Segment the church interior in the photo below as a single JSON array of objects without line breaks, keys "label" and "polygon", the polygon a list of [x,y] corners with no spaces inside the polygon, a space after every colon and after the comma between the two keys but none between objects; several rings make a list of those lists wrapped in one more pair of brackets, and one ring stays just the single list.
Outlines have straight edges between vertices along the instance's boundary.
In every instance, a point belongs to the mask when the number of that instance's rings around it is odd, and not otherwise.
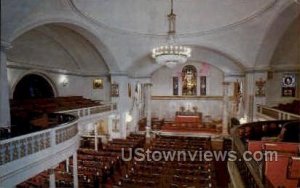
[{"label": "church interior", "polygon": [[1,52],[0,75],[0,187],[35,188],[123,188],[147,187],[168,188],[300,188],[300,0],[111,0],[1,0]]}]

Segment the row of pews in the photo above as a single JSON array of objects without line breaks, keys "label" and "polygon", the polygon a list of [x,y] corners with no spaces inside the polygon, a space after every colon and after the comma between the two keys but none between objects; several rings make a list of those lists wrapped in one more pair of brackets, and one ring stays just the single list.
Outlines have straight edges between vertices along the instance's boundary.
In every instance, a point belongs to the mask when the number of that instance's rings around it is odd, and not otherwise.
[{"label": "row of pews", "polygon": [[[144,145],[144,135],[139,135],[131,134],[125,139],[114,139],[107,144],[102,144],[103,148],[97,151],[90,149],[80,148],[77,152],[77,170],[79,187],[89,188],[98,187],[110,187],[118,181],[115,178],[122,175],[122,166],[124,166],[124,162],[121,158],[121,152],[123,147],[127,153],[130,151],[129,148],[136,148]],[[70,157],[67,164],[65,161],[61,163],[54,169],[55,173],[55,181],[56,187],[67,188],[74,187],[73,182],[73,168],[74,166],[72,157]],[[36,176],[29,179],[22,183],[17,186],[19,188],[40,187],[38,188],[49,187],[49,174],[46,170]]]},{"label": "row of pews", "polygon": [[208,125],[196,123],[186,122],[188,123],[179,123],[172,122],[168,123],[165,123],[161,129],[163,131],[170,131],[185,132],[185,131],[192,132],[202,132],[213,133],[217,133],[216,125],[215,124],[211,125],[208,126]]},{"label": "row of pews", "polygon": [[[88,149],[80,148],[77,153],[77,170],[79,187],[85,187],[89,188],[96,187],[112,187],[116,188],[127,187],[180,187],[191,187],[200,188],[217,186],[215,174],[216,170],[214,161],[209,161],[201,160],[200,155],[197,151],[207,151],[212,150],[210,138],[177,137],[173,136],[160,136],[152,140],[149,144],[145,144],[145,140],[144,135],[132,134],[125,139],[114,139],[106,144],[101,144],[104,146],[98,151]],[[158,151],[188,151],[197,153],[192,161],[191,157],[182,158],[179,153],[175,154],[174,160],[168,160],[162,159],[157,161],[139,160],[133,159],[129,161],[122,161],[122,148],[125,149],[126,158],[130,155],[135,156],[135,150],[143,148],[146,152],[148,148],[151,152]],[[60,187],[69,188],[74,187],[73,182],[73,161],[71,156],[68,161],[60,163],[54,170],[56,187]],[[17,188],[42,187],[49,187],[49,171],[44,171],[38,175],[18,185]]]},{"label": "row of pews", "polygon": [[19,113],[23,111],[32,111],[44,113],[49,113],[58,111],[75,109],[80,108],[89,107],[99,105],[99,103],[90,99],[83,98],[82,96],[66,96],[66,97],[44,98],[36,99],[14,100],[10,100],[10,103],[11,111],[15,113]]},{"label": "row of pews", "polygon": [[182,157],[179,153],[175,153],[174,160],[165,160],[165,158],[161,158],[161,160],[143,160],[141,161],[136,158],[134,160],[130,161],[127,167],[125,176],[123,176],[115,187],[187,187],[194,187],[198,188],[211,187],[216,187],[214,161],[206,161],[200,160],[199,153],[196,151],[203,150],[201,151],[211,150],[211,143],[210,138],[197,138],[185,137],[163,136],[155,139],[150,145],[144,148],[152,152],[161,151],[169,152],[184,151],[196,152],[195,159],[193,160],[189,157]]},{"label": "row of pews", "polygon": [[[164,119],[160,119],[152,117],[151,120],[151,129],[154,130],[168,131],[177,132],[201,132],[214,133],[218,133],[219,130],[217,129],[216,125],[221,123],[218,121],[213,121],[200,123],[200,121],[196,122],[190,121],[192,122],[186,121],[188,122],[166,121]],[[139,131],[145,131],[146,123],[146,118],[143,118],[138,121]]]},{"label": "row of pews", "polygon": [[[37,99],[15,100],[10,100],[11,120],[11,124],[12,124],[10,136],[12,137],[30,133],[31,132],[38,131],[52,126],[57,125],[61,122],[62,117],[57,116],[52,114],[58,111],[75,109],[100,105],[100,103],[89,99],[86,99],[81,96],[71,96],[67,97],[45,98]],[[3,129],[0,133],[3,134],[6,132]]]},{"label": "row of pews", "polygon": [[238,135],[243,142],[247,143],[248,140],[270,140],[277,141],[279,140],[285,142],[300,142],[300,136],[299,134],[300,130],[299,121],[286,122],[286,121],[275,122],[270,121],[272,122],[256,122],[255,126],[248,125],[238,128]]},{"label": "row of pews", "polygon": [[285,104],[280,104],[274,107],[273,108],[286,112],[288,112],[294,114],[300,115],[300,100],[294,100],[293,102]]}]

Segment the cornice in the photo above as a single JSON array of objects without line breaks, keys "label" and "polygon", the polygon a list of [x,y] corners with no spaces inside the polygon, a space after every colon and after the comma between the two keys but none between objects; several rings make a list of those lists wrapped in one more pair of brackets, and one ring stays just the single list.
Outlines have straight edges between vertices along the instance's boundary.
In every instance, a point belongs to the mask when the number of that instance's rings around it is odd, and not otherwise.
[{"label": "cornice", "polygon": [[288,71],[295,72],[299,72],[300,70],[300,66],[295,64],[291,65],[281,64],[283,65],[273,65],[266,67],[254,67],[250,68],[250,67],[245,69],[245,73],[261,73],[270,71],[275,72],[284,72]]},{"label": "cornice", "polygon": [[[152,100],[223,100],[223,96],[151,96]],[[232,97],[230,97],[230,100],[232,100]]]},{"label": "cornice", "polygon": [[43,66],[30,64],[21,62],[17,62],[13,61],[13,62],[9,60],[7,63],[7,68],[10,68],[24,70],[33,70],[31,69],[37,70],[46,71],[50,73],[60,74],[69,75],[79,76],[86,77],[92,77],[107,76],[110,74],[108,73],[104,73],[98,72],[100,73],[94,72],[87,72],[77,71],[71,70],[59,69],[55,67]]}]

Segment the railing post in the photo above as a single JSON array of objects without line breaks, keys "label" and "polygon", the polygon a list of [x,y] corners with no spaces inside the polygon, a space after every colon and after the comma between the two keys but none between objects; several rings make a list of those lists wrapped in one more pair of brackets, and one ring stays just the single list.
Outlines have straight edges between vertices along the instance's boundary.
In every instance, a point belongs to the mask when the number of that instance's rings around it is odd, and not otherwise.
[{"label": "railing post", "polygon": [[69,156],[66,160],[66,171],[69,172],[70,172],[69,165]]},{"label": "railing post", "polygon": [[95,151],[98,151],[98,130],[97,129],[98,127],[96,123],[94,125],[94,133],[95,137],[94,140],[95,138],[94,144],[95,142]]},{"label": "railing post", "polygon": [[49,174],[49,187],[51,188],[55,188],[56,187],[55,180],[55,170],[52,168],[51,168],[48,170]]},{"label": "railing post", "polygon": [[90,108],[85,108],[85,115],[88,116],[90,115]]},{"label": "railing post", "polygon": [[78,117],[81,117],[80,114],[81,109],[78,109],[77,112]]},{"label": "railing post", "polygon": [[50,141],[51,145],[49,146],[54,147],[56,144],[56,130],[51,130],[50,135]]},{"label": "railing post", "polygon": [[77,155],[76,151],[73,155],[73,186],[74,188],[78,188],[79,187],[78,180],[78,172],[77,159]]}]

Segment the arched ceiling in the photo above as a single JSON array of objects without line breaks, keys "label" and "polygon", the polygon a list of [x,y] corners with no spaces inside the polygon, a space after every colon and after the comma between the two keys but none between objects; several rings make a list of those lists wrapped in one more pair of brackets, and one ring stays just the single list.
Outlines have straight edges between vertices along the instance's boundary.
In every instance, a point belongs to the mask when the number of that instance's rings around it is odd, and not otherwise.
[{"label": "arched ceiling", "polygon": [[294,66],[292,65],[297,65],[299,66],[294,68],[300,69],[300,15],[297,19],[292,22],[284,34],[281,38],[275,50],[271,60],[271,67],[275,68],[277,67],[286,68],[290,68]]},{"label": "arched ceiling", "polygon": [[25,33],[13,41],[12,44],[13,48],[8,51],[8,60],[21,65],[23,64],[35,67],[63,71],[70,71],[75,73],[97,75],[102,74],[106,74],[109,72],[108,68],[100,54],[95,49],[92,44],[79,34],[70,29],[60,25],[50,24],[37,27]]},{"label": "arched ceiling", "polygon": [[[151,49],[164,42],[168,24],[166,15],[170,12],[170,0],[68,0],[64,1],[58,0],[29,0],[22,2],[18,0],[2,0],[1,5],[1,40],[11,42],[14,47],[8,54],[8,58],[25,63],[34,63],[66,68],[72,71],[101,74],[105,72],[115,74],[127,74],[131,76],[146,77],[150,75],[156,70],[160,68],[151,57]],[[174,0],[174,10],[177,15],[177,43],[193,47],[191,61],[208,63],[217,67],[226,74],[239,74],[245,71],[255,69],[260,70],[270,66],[271,58],[279,40],[289,24],[300,13],[299,5],[293,0],[179,0]],[[49,60],[46,60],[46,55],[36,46],[55,46],[48,54]],[[36,41],[35,51],[29,52],[25,43],[31,44]],[[57,54],[57,62],[51,61],[53,54]],[[21,54],[21,48],[29,54]],[[41,26],[47,24],[47,27]]]},{"label": "arched ceiling", "polygon": [[[189,61],[190,62],[206,63],[218,68],[219,69],[224,72],[225,76],[239,76],[244,74],[244,67],[236,60],[226,54],[223,53],[216,50],[205,47],[198,46],[194,46],[192,48],[193,50],[193,54]],[[134,77],[150,76],[151,75],[156,71],[162,67],[162,65],[159,65],[153,62],[153,60],[148,56],[143,57],[143,58],[138,60],[134,65],[128,69],[130,70],[129,74]]]},{"label": "arched ceiling", "polygon": [[[92,20],[97,24],[118,30],[124,32],[129,32],[137,34],[162,35],[166,33],[168,28],[167,15],[170,11],[170,0],[117,0],[109,1],[89,0],[88,4],[86,0],[72,0],[74,6],[79,13]],[[174,0],[174,10],[177,15],[177,34],[192,34],[216,30],[229,26],[236,25],[246,22],[262,14],[275,4],[276,0],[252,0],[250,1],[240,0]]]}]

